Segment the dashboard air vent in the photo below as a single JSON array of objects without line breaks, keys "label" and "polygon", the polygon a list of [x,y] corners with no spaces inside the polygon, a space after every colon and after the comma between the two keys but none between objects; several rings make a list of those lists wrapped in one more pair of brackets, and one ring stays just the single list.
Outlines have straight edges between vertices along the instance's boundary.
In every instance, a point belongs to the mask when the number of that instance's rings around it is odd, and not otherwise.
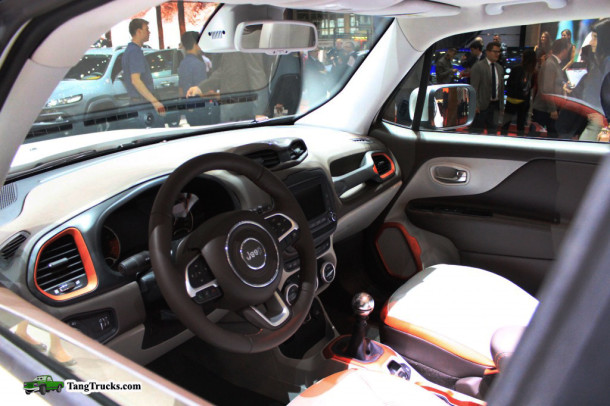
[{"label": "dashboard air vent", "polygon": [[374,153],[372,157],[374,164],[374,170],[381,179],[389,178],[395,171],[395,166],[391,158],[387,154],[383,153]]},{"label": "dashboard air vent", "polygon": [[280,163],[280,159],[279,154],[275,151],[268,149],[253,152],[245,155],[246,157],[251,159],[258,163],[267,168],[272,168]]},{"label": "dashboard air vent", "polygon": [[4,265],[14,256],[16,252],[29,235],[29,233],[25,232],[21,232],[9,238],[9,239],[0,249],[0,264]]},{"label": "dashboard air vent", "polygon": [[307,152],[307,148],[305,144],[302,140],[297,140],[291,144],[289,148],[290,158],[292,160],[297,160]]},{"label": "dashboard air vent", "polygon": [[44,245],[38,255],[36,263],[34,277],[37,288],[46,296],[59,300],[65,300],[94,289],[97,285],[97,278],[93,269],[90,257],[87,251],[81,234],[76,229],[67,229]]}]

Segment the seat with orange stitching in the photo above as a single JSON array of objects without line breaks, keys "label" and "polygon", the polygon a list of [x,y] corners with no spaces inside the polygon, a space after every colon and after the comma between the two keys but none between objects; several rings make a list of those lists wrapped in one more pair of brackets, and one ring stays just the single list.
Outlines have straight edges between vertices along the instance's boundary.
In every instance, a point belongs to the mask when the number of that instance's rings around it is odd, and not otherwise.
[{"label": "seat with orange stitching", "polygon": [[500,276],[481,269],[454,265],[436,265],[425,269],[411,278],[392,295],[382,310],[381,341],[399,352],[427,376],[448,387],[463,377],[481,377],[495,368],[490,348],[490,341],[495,331],[505,326],[527,326],[538,304],[537,300],[515,284]]}]

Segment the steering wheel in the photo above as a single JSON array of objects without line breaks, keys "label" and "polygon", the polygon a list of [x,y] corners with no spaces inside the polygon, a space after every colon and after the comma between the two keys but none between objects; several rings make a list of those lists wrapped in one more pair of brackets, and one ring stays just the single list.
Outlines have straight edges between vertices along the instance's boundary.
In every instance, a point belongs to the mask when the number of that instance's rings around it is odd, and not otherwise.
[{"label": "steering wheel", "polygon": [[[184,325],[206,342],[228,351],[243,353],[262,352],[278,346],[294,334],[304,320],[312,303],[316,288],[316,260],[313,239],[304,214],[296,199],[284,184],[267,169],[247,158],[232,153],[212,153],[193,158],[180,166],[167,178],[155,198],[149,224],[149,249],[154,273],[160,289],[168,304]],[[220,214],[206,221],[187,236],[172,254],[172,209],[179,194],[191,179],[209,170],[226,170],[246,177],[273,198],[274,206],[271,212],[262,214],[254,211],[236,211]],[[292,307],[287,305],[279,292],[279,285],[283,271],[282,250],[293,243],[300,257],[300,294]],[[230,331],[210,321],[204,312],[202,304],[212,302],[216,308],[229,310],[240,315],[257,330],[255,334]]]}]

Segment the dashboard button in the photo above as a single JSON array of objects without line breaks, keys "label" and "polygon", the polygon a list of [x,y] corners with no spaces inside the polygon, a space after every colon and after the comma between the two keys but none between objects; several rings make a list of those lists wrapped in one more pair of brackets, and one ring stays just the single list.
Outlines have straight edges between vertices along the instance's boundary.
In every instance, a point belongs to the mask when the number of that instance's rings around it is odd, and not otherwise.
[{"label": "dashboard button", "polygon": [[295,283],[292,283],[285,287],[284,292],[284,298],[287,304],[291,306],[295,303],[298,297],[299,291],[299,285]]},{"label": "dashboard button", "polygon": [[276,233],[278,237],[282,235],[292,227],[291,223],[288,219],[281,215],[276,215],[266,219],[271,227]]},{"label": "dashboard button", "polygon": [[222,292],[219,287],[212,285],[198,292],[197,293],[194,299],[198,304],[202,304],[213,300],[218,298],[222,296]]},{"label": "dashboard button", "polygon": [[194,288],[200,287],[213,280],[214,278],[203,258],[198,258],[189,265],[187,270],[188,274],[189,284]]},{"label": "dashboard button", "polygon": [[336,273],[335,265],[329,262],[325,262],[320,269],[320,277],[324,283],[330,283],[334,280]]}]

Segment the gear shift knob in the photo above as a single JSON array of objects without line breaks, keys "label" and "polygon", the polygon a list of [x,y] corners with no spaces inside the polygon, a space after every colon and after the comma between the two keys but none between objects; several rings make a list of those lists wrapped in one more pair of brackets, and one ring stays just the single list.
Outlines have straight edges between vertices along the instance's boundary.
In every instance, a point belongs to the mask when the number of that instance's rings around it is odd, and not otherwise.
[{"label": "gear shift knob", "polygon": [[369,314],[374,310],[374,300],[371,295],[365,292],[360,292],[354,296],[351,303],[356,319],[351,337],[345,352],[348,356],[358,360],[365,361],[369,359],[376,346],[366,339],[367,321]]},{"label": "gear shift knob", "polygon": [[356,316],[366,317],[373,311],[374,307],[374,300],[371,295],[365,292],[360,292],[355,295],[352,300],[352,308]]}]

